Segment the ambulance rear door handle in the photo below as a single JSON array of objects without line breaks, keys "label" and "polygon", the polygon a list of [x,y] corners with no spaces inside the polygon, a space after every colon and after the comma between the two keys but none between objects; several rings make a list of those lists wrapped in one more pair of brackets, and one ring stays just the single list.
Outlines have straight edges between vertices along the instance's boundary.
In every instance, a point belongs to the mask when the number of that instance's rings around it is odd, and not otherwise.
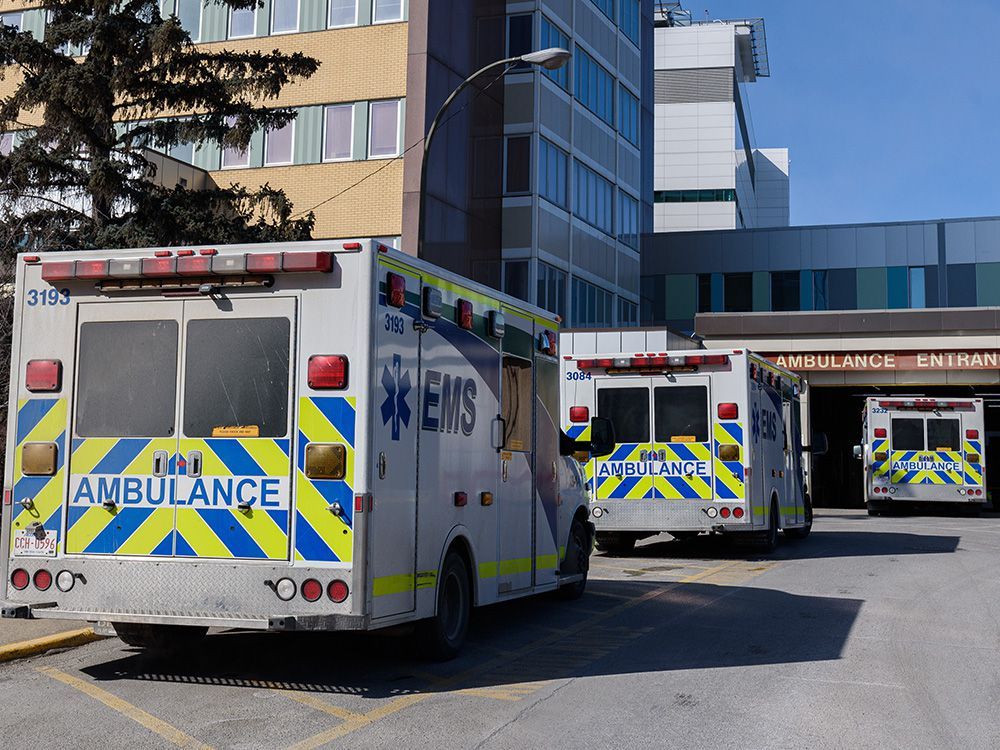
[{"label": "ambulance rear door handle", "polygon": [[508,461],[503,459],[502,464],[502,481],[507,483],[508,479]]},{"label": "ambulance rear door handle", "polygon": [[380,452],[378,459],[377,465],[378,471],[378,476],[380,480],[385,478],[386,474],[386,457],[384,452]]},{"label": "ambulance rear door handle", "polygon": [[202,472],[202,451],[189,451],[187,458],[187,476],[196,478],[201,476]]},{"label": "ambulance rear door handle", "polygon": [[165,477],[168,470],[168,452],[165,450],[158,450],[153,453],[153,477]]}]

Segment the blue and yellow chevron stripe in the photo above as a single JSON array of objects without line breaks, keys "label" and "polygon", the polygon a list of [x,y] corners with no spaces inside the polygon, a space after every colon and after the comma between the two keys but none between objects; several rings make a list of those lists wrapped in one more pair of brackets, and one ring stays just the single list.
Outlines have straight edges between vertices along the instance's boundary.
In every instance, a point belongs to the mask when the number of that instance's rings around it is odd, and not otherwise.
[{"label": "blue and yellow chevron stripe", "polygon": [[[299,435],[296,478],[295,559],[299,561],[324,562],[350,562],[353,558],[353,529],[356,425],[356,399],[352,397],[302,397],[299,402]],[[338,443],[345,446],[347,462],[344,480],[314,480],[307,478],[304,471],[305,449],[309,442]],[[336,517],[329,508],[335,502],[339,503],[344,512]]]},{"label": "blue and yellow chevron stripe", "polygon": [[[972,466],[966,462],[963,453],[959,451],[894,451],[891,456],[891,482],[895,484],[918,485],[965,485],[967,477],[982,479],[981,465]],[[909,463],[925,463],[958,465],[959,471],[938,468],[916,469],[903,465]],[[979,483],[973,480],[972,484]]]},{"label": "blue and yellow chevron stripe", "polygon": [[[47,532],[61,533],[65,478],[67,399],[25,399],[18,402],[15,430],[15,439],[12,529],[16,531],[40,522]],[[55,443],[57,447],[57,472],[52,476],[23,476],[22,457],[24,444],[35,442]],[[57,545],[57,551],[62,553],[64,541],[60,538]],[[28,499],[32,505],[26,508],[20,504]],[[15,535],[11,534],[11,550]]]},{"label": "blue and yellow chevron stripe", "polygon": [[[883,477],[888,475],[891,470],[891,462],[889,454],[889,442],[887,438],[873,440],[871,451],[872,451],[872,466],[875,477]],[[879,461],[874,460],[875,454],[886,454],[886,459]]]},{"label": "blue and yellow chevron stripe", "polygon": [[[981,441],[977,440],[966,440],[964,444],[964,462],[965,484],[976,486],[983,486],[985,481],[983,466],[982,462],[983,458],[983,446]],[[979,460],[974,463],[968,460],[970,456],[978,456]]]},{"label": "blue and yellow chevron stripe", "polygon": [[[744,428],[741,422],[717,422],[714,426],[713,432],[714,442],[713,470],[716,498],[722,500],[742,500],[746,498],[745,479],[745,468],[743,460]],[[739,448],[739,460],[733,461],[723,461],[720,456],[721,446],[736,444]]]}]

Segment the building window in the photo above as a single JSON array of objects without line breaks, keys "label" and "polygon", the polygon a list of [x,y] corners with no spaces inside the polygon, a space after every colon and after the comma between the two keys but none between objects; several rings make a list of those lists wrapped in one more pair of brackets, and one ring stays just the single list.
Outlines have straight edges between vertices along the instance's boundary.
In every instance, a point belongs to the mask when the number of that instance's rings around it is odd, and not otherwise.
[{"label": "building window", "polygon": [[697,311],[700,313],[707,313],[712,312],[712,274],[699,274],[697,281],[698,285],[697,290]]},{"label": "building window", "polygon": [[528,293],[529,285],[529,269],[527,260],[519,260],[517,261],[508,261],[504,263],[504,275],[503,284],[505,293],[516,297],[525,301],[529,301]]},{"label": "building window", "polygon": [[0,133],[0,156],[7,157],[11,155],[13,148],[14,134],[10,132],[5,133]]},{"label": "building window", "polygon": [[614,0],[591,0],[592,3],[605,14],[608,18],[613,20],[614,14]]},{"label": "building window", "polygon": [[254,37],[256,28],[256,7],[251,8],[234,8],[230,10],[229,39]]},{"label": "building window", "polygon": [[594,285],[574,277],[572,304],[573,316],[570,322],[575,327],[585,328],[608,327],[613,326],[612,316],[613,294]]},{"label": "building window", "polygon": [[731,273],[724,276],[724,312],[751,312],[753,307],[753,273]]},{"label": "building window", "polygon": [[505,193],[510,194],[521,194],[531,192],[531,136],[526,135],[507,138],[506,146]]},{"label": "building window", "polygon": [[[533,51],[533,14],[519,14],[508,17],[508,26],[507,49],[508,57],[520,57]],[[527,63],[520,63],[517,67],[527,68],[531,66]]]},{"label": "building window", "polygon": [[771,273],[771,310],[776,311],[798,311],[800,307],[800,271],[782,271]]},{"label": "building window", "polygon": [[830,310],[852,310],[857,309],[857,271],[853,268],[847,269],[832,269],[827,272],[827,298]]},{"label": "building window", "polygon": [[398,21],[402,20],[402,0],[374,0],[374,4],[373,23],[380,23]]},{"label": "building window", "polygon": [[168,155],[175,160],[189,164],[193,163],[194,147],[194,142],[181,142],[169,148]]},{"label": "building window", "polygon": [[19,31],[22,29],[23,19],[23,14],[18,12],[14,12],[10,13],[6,13],[0,14],[0,25],[12,27]]},{"label": "building window", "polygon": [[[568,37],[554,24],[543,15],[541,20],[540,49],[557,48],[570,49]],[[568,90],[569,84],[568,80],[569,66],[565,65],[555,70],[543,69],[543,73],[563,89]]]},{"label": "building window", "polygon": [[[221,165],[223,169],[238,168],[244,168],[249,166],[249,148],[242,149],[230,146],[225,146],[222,151]],[[226,120],[226,125],[231,128],[235,125],[236,117],[228,117]]]},{"label": "building window", "polygon": [[198,41],[200,37],[202,10],[202,0],[161,0],[160,7],[162,17],[176,16],[182,28],[187,32],[193,41]]},{"label": "building window", "polygon": [[911,267],[909,270],[909,307],[921,309],[927,307],[926,282],[926,275],[924,267]]},{"label": "building window", "polygon": [[299,21],[299,0],[272,0],[271,34],[293,33],[298,31]]},{"label": "building window", "polygon": [[639,101],[623,86],[619,85],[619,131],[623,137],[635,146],[639,146]]},{"label": "building window", "polygon": [[541,307],[559,316],[565,320],[566,316],[566,291],[567,274],[560,270],[543,262],[538,262],[537,297],[536,304]]},{"label": "building window", "polygon": [[889,267],[887,270],[887,307],[890,309],[904,309],[909,307],[909,269],[905,267]]},{"label": "building window", "polygon": [[282,127],[268,131],[265,135],[265,155],[264,160],[265,166],[287,165],[293,163],[294,141],[294,119]]},{"label": "building window", "polygon": [[328,23],[328,27],[340,27],[356,25],[358,13],[357,4],[358,0],[330,0]]},{"label": "building window", "polygon": [[399,152],[399,117],[400,101],[393,101],[371,102],[370,109],[369,158],[384,158],[397,156]]},{"label": "building window", "polygon": [[541,137],[539,153],[539,185],[538,190],[540,195],[555,204],[563,208],[568,208],[567,195],[568,171],[568,155],[563,150]]},{"label": "building window", "polygon": [[639,249],[639,201],[623,191],[619,189],[619,242],[637,250]]},{"label": "building window", "polygon": [[324,161],[340,161],[352,159],[354,115],[354,108],[353,104],[328,106],[324,108],[324,144],[323,157]]},{"label": "building window", "polygon": [[614,80],[610,73],[578,46],[575,55],[576,64],[575,69],[575,90],[576,98],[585,106],[609,125],[614,126]]},{"label": "building window", "polygon": [[612,205],[614,189],[611,183],[579,162],[575,162],[574,181],[574,211],[575,215],[595,227],[610,235],[614,236],[613,210]]},{"label": "building window", "polygon": [[619,297],[618,312],[618,324],[622,326],[638,326],[638,307],[636,304]]},{"label": "building window", "polygon": [[640,29],[640,0],[619,0],[619,25],[622,32],[638,47],[640,43],[639,31]]},{"label": "building window", "polygon": [[947,279],[948,297],[947,302],[949,307],[973,307],[977,305],[977,289],[976,268],[975,264],[956,264],[947,266]]},{"label": "building window", "polygon": [[676,190],[654,191],[654,203],[683,203],[706,202],[735,202],[737,198],[735,189],[728,188],[726,189],[691,190]]}]

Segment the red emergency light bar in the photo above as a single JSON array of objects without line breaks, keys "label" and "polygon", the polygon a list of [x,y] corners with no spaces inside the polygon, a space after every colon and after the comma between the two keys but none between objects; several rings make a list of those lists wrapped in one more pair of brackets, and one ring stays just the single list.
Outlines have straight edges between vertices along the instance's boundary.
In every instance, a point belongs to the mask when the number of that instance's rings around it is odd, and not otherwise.
[{"label": "red emergency light bar", "polygon": [[922,398],[922,399],[879,400],[879,406],[883,408],[902,410],[930,411],[949,410],[966,410],[970,411],[974,408],[972,402],[952,401]]},{"label": "red emergency light bar", "polygon": [[721,354],[699,355],[669,355],[665,353],[640,353],[631,357],[590,359],[583,359],[577,360],[577,366],[579,370],[608,369],[622,370],[631,369],[675,369],[708,366],[727,365],[731,362],[729,355]]},{"label": "red emergency light bar", "polygon": [[[132,261],[141,272],[135,276],[154,278],[167,278],[175,276],[197,276],[228,274],[325,273],[333,271],[333,253],[327,251],[250,253],[243,255],[220,255],[214,250],[202,250],[198,256],[191,251],[178,251],[176,259],[170,251],[157,251],[153,257]],[[61,282],[75,280],[102,280],[120,278],[124,275],[115,271],[116,262],[105,260],[60,261],[46,261],[42,265],[42,280],[49,282]]]}]

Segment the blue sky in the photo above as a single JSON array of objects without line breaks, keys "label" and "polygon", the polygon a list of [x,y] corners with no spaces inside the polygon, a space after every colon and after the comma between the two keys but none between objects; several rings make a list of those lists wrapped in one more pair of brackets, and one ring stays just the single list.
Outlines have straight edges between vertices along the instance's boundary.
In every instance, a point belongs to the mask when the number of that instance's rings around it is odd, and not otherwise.
[{"label": "blue sky", "polygon": [[791,220],[796,225],[828,223],[916,220],[1000,214],[1000,3],[996,0],[865,0],[687,0],[683,5],[697,18],[732,18],[765,17],[772,76],[747,87],[758,146],[791,148]]}]

